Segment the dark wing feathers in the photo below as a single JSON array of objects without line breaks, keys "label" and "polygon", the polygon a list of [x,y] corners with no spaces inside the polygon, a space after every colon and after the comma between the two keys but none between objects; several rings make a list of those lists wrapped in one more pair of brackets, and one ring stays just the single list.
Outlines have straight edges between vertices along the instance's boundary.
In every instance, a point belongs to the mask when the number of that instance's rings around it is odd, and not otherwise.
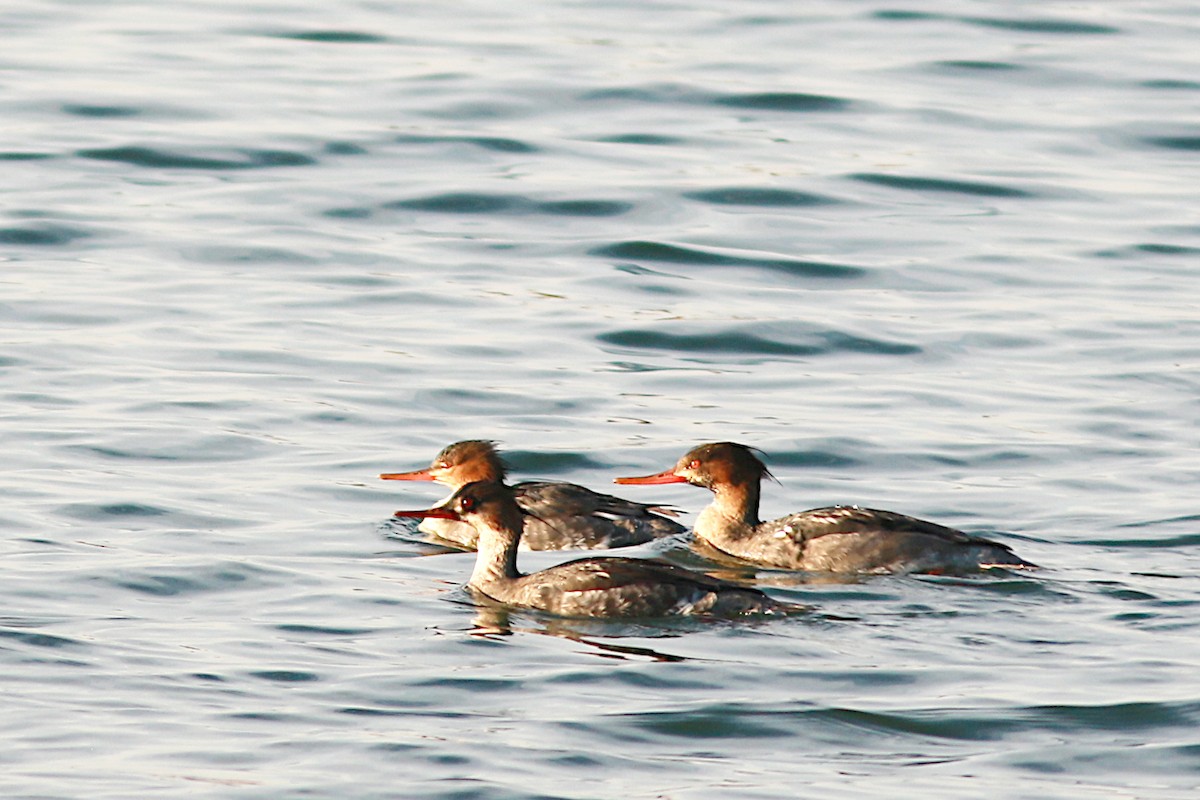
[{"label": "dark wing feathers", "polygon": [[670,584],[714,591],[741,587],[656,559],[641,559],[618,557],[594,557],[567,562],[538,574],[555,573],[553,580],[566,591],[576,592],[598,590],[610,590],[651,583],[657,585]]},{"label": "dark wing feathers", "polygon": [[645,517],[653,513],[667,513],[673,516],[676,510],[630,501],[610,495],[598,493],[579,485],[569,483],[530,481],[515,484],[513,488],[518,504],[529,513],[535,516],[561,515],[580,516],[610,515],[616,517]]},{"label": "dark wing feathers", "polygon": [[781,527],[791,527],[793,539],[811,540],[825,535],[869,532],[922,534],[939,538],[947,542],[965,544],[982,541],[973,538],[959,530],[898,513],[855,506],[833,506],[805,511],[778,520]]}]

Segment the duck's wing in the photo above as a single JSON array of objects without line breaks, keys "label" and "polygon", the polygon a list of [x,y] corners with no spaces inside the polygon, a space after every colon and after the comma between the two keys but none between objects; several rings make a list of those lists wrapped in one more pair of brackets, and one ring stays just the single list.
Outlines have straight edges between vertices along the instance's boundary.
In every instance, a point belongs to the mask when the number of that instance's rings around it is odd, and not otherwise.
[{"label": "duck's wing", "polygon": [[937,538],[950,543],[970,544],[986,541],[974,538],[959,530],[896,512],[852,506],[832,506],[808,510],[785,517],[767,524],[787,532],[797,541],[809,541],[823,536],[841,534],[920,534]]},{"label": "duck's wing", "polygon": [[677,515],[679,511],[669,507],[645,504],[594,491],[573,483],[557,482],[529,481],[516,484],[512,487],[518,503],[526,511],[536,516],[589,516],[602,515],[618,517],[643,517],[654,514]]}]

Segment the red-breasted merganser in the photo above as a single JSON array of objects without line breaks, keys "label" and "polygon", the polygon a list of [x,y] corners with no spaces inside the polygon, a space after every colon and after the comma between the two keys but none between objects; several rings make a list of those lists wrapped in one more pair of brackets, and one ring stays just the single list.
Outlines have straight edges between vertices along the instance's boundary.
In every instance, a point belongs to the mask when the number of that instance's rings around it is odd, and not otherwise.
[{"label": "red-breasted merganser", "polygon": [[396,516],[447,519],[468,522],[478,531],[478,552],[468,588],[500,603],[573,617],[737,616],[755,614],[777,614],[804,609],[800,606],[776,601],[759,590],[724,581],[662,561],[621,557],[589,557],[564,563],[534,573],[522,574],[516,565],[518,546],[524,525],[523,514],[510,487],[495,481],[473,482],[457,490],[445,503],[427,510],[395,511]]},{"label": "red-breasted merganser", "polygon": [[[527,481],[512,486],[517,502],[528,513],[521,547],[532,550],[603,549],[640,544],[656,538],[686,532],[686,527],[661,515],[677,513],[672,509],[629,501],[611,495],[601,494],[575,484],[563,482]],[[379,478],[386,480],[434,481],[448,485],[456,490],[473,481],[505,481],[508,469],[491,441],[467,440],[443,448],[428,468],[404,473],[384,473]],[[419,529],[442,540],[470,549],[476,548],[477,534],[472,526],[454,519],[427,518],[421,524]]]},{"label": "red-breasted merganser", "polygon": [[759,518],[760,483],[764,477],[771,477],[767,468],[749,447],[734,443],[724,442],[700,445],[687,453],[671,469],[650,476],[615,479],[617,484],[661,484],[685,482],[712,490],[714,499],[697,517],[693,534],[720,551],[746,561],[774,568],[848,574],[960,573],[995,567],[1016,568],[1037,567],[1015,555],[1007,545],[974,537],[948,527],[893,512],[849,506],[817,508],[763,523]]}]

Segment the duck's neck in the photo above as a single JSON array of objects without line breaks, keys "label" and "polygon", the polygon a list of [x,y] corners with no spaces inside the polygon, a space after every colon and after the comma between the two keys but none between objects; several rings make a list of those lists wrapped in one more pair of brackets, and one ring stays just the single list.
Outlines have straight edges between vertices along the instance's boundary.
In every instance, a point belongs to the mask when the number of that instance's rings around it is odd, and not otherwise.
[{"label": "duck's neck", "polygon": [[760,482],[754,481],[747,484],[723,484],[713,488],[713,501],[698,515],[695,527],[695,534],[722,549],[729,549],[723,544],[735,542],[749,536],[759,523]]},{"label": "duck's neck", "polygon": [[502,530],[486,525],[478,528],[478,550],[475,565],[469,582],[471,586],[486,590],[487,586],[513,580],[521,576],[516,563],[520,534],[509,530]]}]

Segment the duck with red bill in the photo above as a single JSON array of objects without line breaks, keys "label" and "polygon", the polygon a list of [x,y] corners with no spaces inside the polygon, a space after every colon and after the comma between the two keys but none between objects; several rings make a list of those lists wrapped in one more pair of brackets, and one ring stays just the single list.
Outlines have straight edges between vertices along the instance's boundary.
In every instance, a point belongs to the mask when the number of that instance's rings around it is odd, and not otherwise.
[{"label": "duck with red bill", "polygon": [[713,501],[697,517],[693,535],[724,553],[757,565],[783,569],[848,574],[964,573],[994,568],[1029,569],[1037,567],[1014,554],[1008,545],[972,536],[955,529],[894,512],[851,506],[832,506],[803,511],[764,523],[759,517],[761,481],[771,473],[751,448],[730,441],[699,445],[680,458],[673,468],[649,476],[616,478],[617,484],[652,485],[684,482],[713,491]]},{"label": "duck with red bill", "polygon": [[498,482],[473,482],[459,489],[443,504],[429,509],[396,511],[395,516],[459,520],[471,524],[478,533],[478,553],[467,588],[491,600],[509,606],[539,610],[566,617],[669,617],[676,616],[737,617],[749,615],[775,615],[805,610],[800,606],[778,601],[759,590],[715,578],[663,561],[612,556],[582,558],[525,575],[517,567],[518,546],[524,525],[523,514],[510,488]]},{"label": "duck with red bill", "polygon": [[[604,549],[640,544],[661,537],[686,533],[686,527],[662,515],[676,513],[673,509],[631,501],[593,491],[577,484],[555,481],[525,481],[511,486],[518,504],[529,513],[522,539],[522,548],[531,550]],[[509,470],[492,441],[466,440],[448,446],[437,455],[429,467],[408,472],[381,474],[380,479],[406,481],[437,481],[455,490],[473,481],[504,481]],[[477,547],[477,534],[470,525],[449,518],[428,518],[418,527],[438,540],[470,549]]]}]

